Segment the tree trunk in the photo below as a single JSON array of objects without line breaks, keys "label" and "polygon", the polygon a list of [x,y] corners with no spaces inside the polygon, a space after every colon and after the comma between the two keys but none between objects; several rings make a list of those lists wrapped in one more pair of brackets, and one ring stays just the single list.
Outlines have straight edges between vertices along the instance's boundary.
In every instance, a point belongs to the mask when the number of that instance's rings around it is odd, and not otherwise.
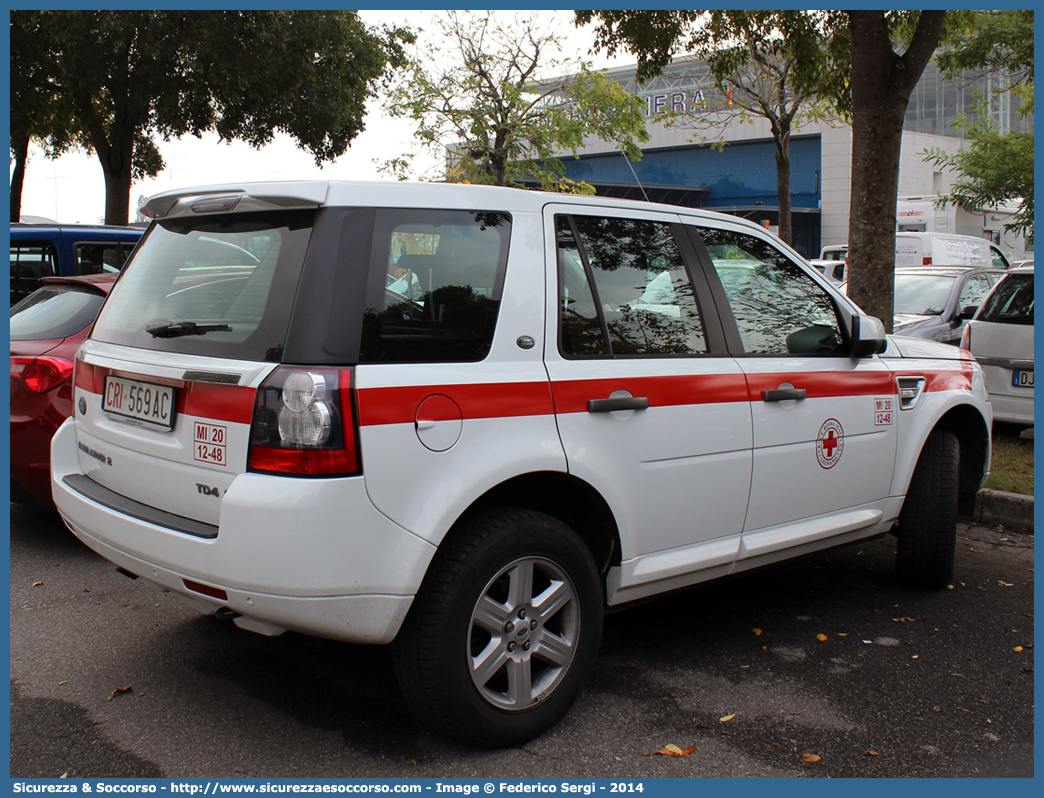
[{"label": "tree trunk", "polygon": [[132,183],[131,167],[112,172],[103,164],[106,198],[104,223],[108,225],[127,225],[129,221],[130,192]]},{"label": "tree trunk", "polygon": [[132,179],[133,135],[127,132],[128,125],[114,125],[121,133],[112,137],[117,140],[111,143],[106,139],[99,126],[96,130],[92,130],[92,141],[103,170],[106,195],[104,224],[127,225],[129,221],[130,194]]},{"label": "tree trunk", "polygon": [[126,111],[127,104],[126,97],[115,97],[115,110],[107,124],[97,110],[88,101],[76,109],[85,126],[92,146],[97,155],[103,170],[106,198],[104,224],[127,225],[129,220],[129,209],[135,134],[134,117]]},{"label": "tree trunk", "polygon": [[789,141],[778,142],[775,158],[777,169],[777,187],[779,214],[778,234],[780,239],[789,245],[793,244],[791,201],[791,161],[789,155]]},{"label": "tree trunk", "polygon": [[15,164],[11,179],[10,198],[10,223],[17,223],[21,215],[21,200],[28,155],[30,136],[28,132],[11,130],[11,148],[14,155]]},{"label": "tree trunk", "polygon": [[777,193],[779,213],[778,232],[780,239],[791,246],[793,242],[791,200],[791,159],[789,153],[789,148],[791,133],[791,117],[786,110],[786,98],[781,85],[779,89],[779,105],[775,116],[769,119],[776,147],[775,157],[777,170]]},{"label": "tree trunk", "polygon": [[946,11],[923,11],[907,53],[900,56],[893,51],[888,23],[882,11],[850,11],[852,65],[853,139],[851,210],[849,236],[849,297],[867,313],[879,317],[889,332],[893,329],[895,219],[902,129],[909,98],[940,38]]}]

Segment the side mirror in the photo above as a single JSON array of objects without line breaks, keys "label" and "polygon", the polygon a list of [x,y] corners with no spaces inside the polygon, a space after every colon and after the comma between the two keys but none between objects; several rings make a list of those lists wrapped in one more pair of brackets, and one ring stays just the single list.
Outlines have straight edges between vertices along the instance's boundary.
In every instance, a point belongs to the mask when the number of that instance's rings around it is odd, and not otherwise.
[{"label": "side mirror", "polygon": [[855,358],[864,358],[884,352],[887,347],[887,340],[885,330],[881,321],[875,317],[864,315],[854,315],[852,319],[851,332],[851,356]]},{"label": "side mirror", "polygon": [[978,306],[970,305],[961,309],[957,317],[959,320],[967,320],[972,318],[978,310]]}]

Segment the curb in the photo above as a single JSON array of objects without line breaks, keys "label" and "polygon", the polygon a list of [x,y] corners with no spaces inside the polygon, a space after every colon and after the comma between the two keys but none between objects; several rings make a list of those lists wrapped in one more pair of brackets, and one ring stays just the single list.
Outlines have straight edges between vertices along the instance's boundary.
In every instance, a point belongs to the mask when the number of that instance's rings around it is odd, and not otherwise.
[{"label": "curb", "polygon": [[1034,527],[1034,496],[983,489],[976,496],[974,509],[969,519],[972,523],[1003,526],[1032,532]]}]

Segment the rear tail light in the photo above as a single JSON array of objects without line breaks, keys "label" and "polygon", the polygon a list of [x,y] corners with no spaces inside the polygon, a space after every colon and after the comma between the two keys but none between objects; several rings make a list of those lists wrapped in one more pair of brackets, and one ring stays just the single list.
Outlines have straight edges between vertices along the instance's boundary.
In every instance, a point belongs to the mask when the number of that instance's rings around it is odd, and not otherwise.
[{"label": "rear tail light", "polygon": [[37,394],[43,394],[57,387],[71,378],[73,374],[73,362],[64,359],[55,357],[11,357],[11,376],[22,381],[28,390]]},{"label": "rear tail light", "polygon": [[927,255],[922,257],[922,265],[927,266],[932,266],[932,257]]},{"label": "rear tail light", "polygon": [[258,390],[252,422],[248,469],[254,472],[301,476],[344,476],[360,473],[356,434],[352,409],[351,370],[278,367]]}]

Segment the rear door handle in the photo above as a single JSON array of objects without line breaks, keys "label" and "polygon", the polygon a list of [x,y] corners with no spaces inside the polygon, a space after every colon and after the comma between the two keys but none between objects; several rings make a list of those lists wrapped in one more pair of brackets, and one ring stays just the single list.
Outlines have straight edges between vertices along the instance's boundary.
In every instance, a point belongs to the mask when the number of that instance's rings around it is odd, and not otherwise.
[{"label": "rear door handle", "polygon": [[790,388],[791,389],[763,390],[763,400],[766,402],[778,402],[788,400],[802,400],[807,398],[807,393],[805,389]]},{"label": "rear door handle", "polygon": [[588,412],[592,413],[609,412],[620,410],[640,410],[647,409],[649,405],[648,397],[636,397],[627,396],[623,397],[612,397],[605,399],[589,400],[588,405]]}]

